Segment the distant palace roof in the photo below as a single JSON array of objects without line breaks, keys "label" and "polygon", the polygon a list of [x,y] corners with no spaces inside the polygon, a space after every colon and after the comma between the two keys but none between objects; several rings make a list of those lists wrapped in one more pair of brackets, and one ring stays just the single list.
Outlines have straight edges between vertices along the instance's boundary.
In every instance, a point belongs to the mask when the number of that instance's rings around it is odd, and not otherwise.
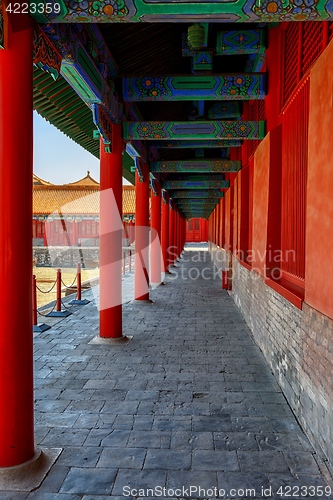
[{"label": "distant palace roof", "polygon": [[[75,182],[62,185],[56,185],[42,179],[34,174],[33,179],[33,215],[48,215],[53,213],[71,215],[99,215],[99,183],[90,176],[89,170],[85,177]],[[123,215],[131,215],[135,213],[135,187],[125,185],[123,188]]]}]

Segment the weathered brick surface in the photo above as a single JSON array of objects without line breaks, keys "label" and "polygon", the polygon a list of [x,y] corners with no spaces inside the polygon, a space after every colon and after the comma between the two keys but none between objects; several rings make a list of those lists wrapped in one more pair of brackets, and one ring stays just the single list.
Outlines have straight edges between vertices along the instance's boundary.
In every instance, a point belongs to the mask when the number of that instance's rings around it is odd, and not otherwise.
[{"label": "weathered brick surface", "polygon": [[[234,257],[233,268],[232,297],[240,309],[253,334],[254,338],[263,352],[287,399],[303,428],[307,433],[315,448],[333,463],[333,419],[332,415],[333,399],[333,321],[304,303],[302,311],[298,309],[283,297],[265,284],[264,278],[254,271],[249,271]],[[212,246],[212,255],[214,262],[219,268],[226,269],[229,255],[215,246]]]}]

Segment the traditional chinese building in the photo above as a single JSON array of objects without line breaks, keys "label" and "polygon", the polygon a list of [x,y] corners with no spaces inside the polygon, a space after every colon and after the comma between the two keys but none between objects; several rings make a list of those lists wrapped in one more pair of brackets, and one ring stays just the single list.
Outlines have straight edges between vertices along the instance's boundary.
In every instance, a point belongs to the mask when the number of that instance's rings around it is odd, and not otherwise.
[{"label": "traditional chinese building", "polygon": [[[93,179],[88,171],[87,176],[75,182],[62,185],[56,185],[42,179],[35,175],[33,177],[33,243],[36,246],[75,246],[79,245],[94,246],[99,246],[100,187],[98,182]],[[122,201],[123,207],[122,218],[126,237],[130,237],[130,231],[133,241],[133,235],[130,229],[135,224],[135,187],[124,185]]]}]

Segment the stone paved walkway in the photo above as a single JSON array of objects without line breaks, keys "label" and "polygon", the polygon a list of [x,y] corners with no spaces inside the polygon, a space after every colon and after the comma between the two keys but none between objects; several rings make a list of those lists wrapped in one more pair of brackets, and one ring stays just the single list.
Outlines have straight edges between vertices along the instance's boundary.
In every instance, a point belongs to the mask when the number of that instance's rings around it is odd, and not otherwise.
[{"label": "stone paved walkway", "polygon": [[[313,489],[326,484],[319,468],[321,464],[295,419],[264,359],[232,299],[221,288],[220,278],[215,281],[208,251],[186,251],[165,285],[152,292],[153,304],[130,302],[124,305],[124,333],[134,337],[127,345],[100,345],[88,344],[98,332],[98,312],[93,302],[79,309],[70,317],[57,323],[52,329],[35,337],[36,417],[36,441],[41,448],[62,447],[63,452],[37,492],[29,493],[0,492],[0,500],[78,500],[120,499],[140,497],[155,498],[217,498],[214,488],[221,490],[219,498],[300,498],[330,498]],[[157,487],[168,489],[150,491]]]}]

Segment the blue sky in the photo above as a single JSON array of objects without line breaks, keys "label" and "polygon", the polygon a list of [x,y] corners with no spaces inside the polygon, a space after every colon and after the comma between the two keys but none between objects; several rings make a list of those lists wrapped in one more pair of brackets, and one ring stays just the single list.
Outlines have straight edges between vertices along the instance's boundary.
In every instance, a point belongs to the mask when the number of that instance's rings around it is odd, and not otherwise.
[{"label": "blue sky", "polygon": [[[61,132],[34,111],[34,173],[38,176],[45,180],[55,184],[61,184],[73,182],[86,176],[88,169],[90,174],[95,180],[99,181],[100,177],[99,172],[99,160],[92,155]],[[124,183],[129,184],[125,180]]]}]

